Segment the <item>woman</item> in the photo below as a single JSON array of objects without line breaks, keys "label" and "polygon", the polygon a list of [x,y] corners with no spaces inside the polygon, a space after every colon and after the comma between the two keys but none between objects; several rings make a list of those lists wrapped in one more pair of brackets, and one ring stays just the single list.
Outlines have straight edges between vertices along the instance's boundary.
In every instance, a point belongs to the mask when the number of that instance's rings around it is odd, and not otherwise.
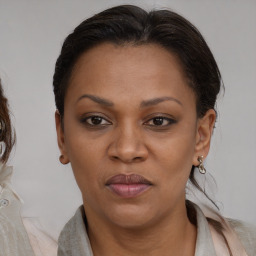
[{"label": "woman", "polygon": [[221,76],[213,56],[202,36],[194,26],[176,13],[167,10],[147,12],[135,6],[119,6],[104,11],[84,21],[66,38],[56,65],[53,83],[57,110],[55,114],[59,148],[61,152],[60,161],[64,164],[71,163],[76,180],[83,197],[83,204],[64,228],[59,239],[58,255],[130,255],[256,255],[256,232],[238,222],[226,221],[212,210],[210,218],[206,216],[199,207],[186,199],[185,190],[188,179],[200,189],[194,175],[196,165],[202,174],[206,172],[203,162],[209,152],[211,136],[216,118],[215,104],[221,85]]},{"label": "woman", "polygon": [[12,188],[11,184],[12,168],[6,165],[12,148],[15,141],[15,137],[12,130],[8,107],[8,103],[3,93],[3,90],[0,81],[0,157],[0,256],[31,256],[35,255],[40,256],[52,256],[56,255],[56,242],[43,232],[41,228],[31,219],[25,218],[22,219],[20,215],[22,201]]}]

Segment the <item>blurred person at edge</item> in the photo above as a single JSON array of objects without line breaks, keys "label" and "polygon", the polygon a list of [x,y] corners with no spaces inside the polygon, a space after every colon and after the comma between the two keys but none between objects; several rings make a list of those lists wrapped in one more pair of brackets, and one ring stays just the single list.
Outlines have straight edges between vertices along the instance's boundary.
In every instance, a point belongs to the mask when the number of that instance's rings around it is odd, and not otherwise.
[{"label": "blurred person at edge", "polygon": [[196,171],[205,174],[204,162],[209,150],[211,137],[216,118],[215,104],[221,85],[221,76],[215,60],[201,33],[186,19],[169,10],[155,10],[148,12],[136,6],[126,5],[108,9],[82,22],[65,40],[56,63],[53,85],[57,110],[55,114],[59,148],[61,152],[60,161],[64,164],[71,163],[74,175],[83,197],[83,204],[61,232],[58,243],[58,256],[111,256],[115,255],[146,256],[194,255],[198,256],[233,255],[256,256],[256,230],[242,222],[224,219],[217,210],[209,209],[209,214],[196,204],[186,200],[186,185],[189,179],[200,190],[194,175]]},{"label": "blurred person at edge", "polygon": [[21,218],[20,211],[21,211],[22,201],[11,185],[11,179],[13,168],[7,165],[8,159],[15,142],[15,136],[12,128],[10,119],[7,99],[4,95],[2,86],[0,80],[0,157],[0,256],[55,256],[57,252],[57,245],[55,241],[47,235],[33,219],[29,218]]}]

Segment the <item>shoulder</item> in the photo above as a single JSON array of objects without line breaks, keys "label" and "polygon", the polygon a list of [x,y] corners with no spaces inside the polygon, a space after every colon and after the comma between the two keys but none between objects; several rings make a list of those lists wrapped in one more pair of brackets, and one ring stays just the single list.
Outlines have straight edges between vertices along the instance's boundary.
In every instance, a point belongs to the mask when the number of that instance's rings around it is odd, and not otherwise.
[{"label": "shoulder", "polygon": [[256,255],[256,226],[253,225],[242,221],[231,219],[227,219],[228,222],[233,229],[236,233],[243,245],[245,249],[248,254],[248,256],[255,255]]}]

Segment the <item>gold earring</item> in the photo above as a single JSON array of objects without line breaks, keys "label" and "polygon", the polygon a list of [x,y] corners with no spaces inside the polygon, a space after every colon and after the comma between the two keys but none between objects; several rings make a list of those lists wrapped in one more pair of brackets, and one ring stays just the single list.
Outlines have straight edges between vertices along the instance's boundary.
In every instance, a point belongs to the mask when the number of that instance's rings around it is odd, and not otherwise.
[{"label": "gold earring", "polygon": [[199,171],[201,174],[205,174],[206,172],[206,170],[203,164],[203,156],[198,156],[198,160],[199,164],[198,167]]}]

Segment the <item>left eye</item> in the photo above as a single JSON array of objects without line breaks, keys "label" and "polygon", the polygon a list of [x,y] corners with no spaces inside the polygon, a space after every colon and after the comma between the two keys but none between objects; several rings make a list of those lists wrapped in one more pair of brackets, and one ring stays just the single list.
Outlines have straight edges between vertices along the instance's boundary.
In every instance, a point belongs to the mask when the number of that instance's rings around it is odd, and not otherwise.
[{"label": "left eye", "polygon": [[150,126],[167,126],[173,123],[175,123],[175,120],[174,120],[170,118],[164,117],[158,116],[160,117],[155,117],[151,119],[144,124],[146,124]]},{"label": "left eye", "polygon": [[89,117],[88,117],[83,121],[92,126],[104,125],[108,125],[111,123],[102,117],[100,116],[91,116]]}]

